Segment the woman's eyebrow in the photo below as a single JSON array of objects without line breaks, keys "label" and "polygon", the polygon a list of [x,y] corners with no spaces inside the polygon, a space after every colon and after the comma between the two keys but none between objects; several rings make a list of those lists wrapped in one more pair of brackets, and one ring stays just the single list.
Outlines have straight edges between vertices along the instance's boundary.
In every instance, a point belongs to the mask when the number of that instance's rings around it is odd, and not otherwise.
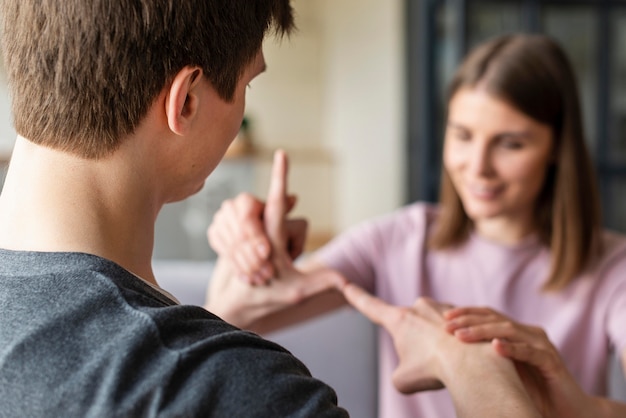
[{"label": "woman's eyebrow", "polygon": [[526,130],[522,130],[520,131],[504,131],[497,134],[497,136],[504,137],[512,137],[520,139],[531,139],[533,136],[531,132]]},{"label": "woman's eyebrow", "polygon": [[457,129],[462,129],[467,130],[468,128],[461,124],[453,121],[449,121],[445,124],[449,127]]}]

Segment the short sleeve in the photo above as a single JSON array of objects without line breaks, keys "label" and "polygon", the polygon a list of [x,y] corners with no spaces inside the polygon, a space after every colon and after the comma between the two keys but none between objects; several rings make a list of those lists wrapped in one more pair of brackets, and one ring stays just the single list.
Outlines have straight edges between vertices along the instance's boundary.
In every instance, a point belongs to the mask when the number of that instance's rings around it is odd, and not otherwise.
[{"label": "short sleeve", "polygon": [[320,262],[326,266],[339,272],[350,281],[364,288],[370,292],[374,292],[375,284],[375,262],[377,258],[377,247],[381,241],[376,223],[372,222],[366,222],[351,228],[331,241],[331,242],[319,250],[314,255],[315,260]]},{"label": "short sleeve", "polygon": [[387,214],[362,223],[348,230],[337,237],[324,247],[314,254],[315,260],[330,268],[337,270],[349,280],[359,285],[372,293],[377,293],[377,281],[384,280],[387,275],[381,272],[389,272],[392,265],[394,270],[406,272],[411,269],[405,269],[407,262],[412,266],[415,257],[423,254],[424,244],[429,224],[435,216],[435,208],[425,203],[414,203]]},{"label": "short sleeve", "polygon": [[[347,411],[337,405],[337,395],[331,387],[312,376],[304,364],[284,348],[253,333],[240,330],[200,310],[182,306],[168,309],[175,314],[168,316],[167,321],[160,321],[160,331],[162,336],[168,335],[163,342],[168,349],[159,351],[160,355],[145,369],[164,379],[159,385],[163,391],[158,416],[221,417],[332,417],[343,418],[348,417]],[[179,320],[184,314],[185,320]]]}]

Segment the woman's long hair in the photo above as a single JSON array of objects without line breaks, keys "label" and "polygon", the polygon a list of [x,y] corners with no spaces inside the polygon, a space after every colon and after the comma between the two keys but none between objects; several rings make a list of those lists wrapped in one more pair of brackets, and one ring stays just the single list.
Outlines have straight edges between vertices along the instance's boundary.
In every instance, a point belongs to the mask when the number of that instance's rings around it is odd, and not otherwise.
[{"label": "woman's long hair", "polygon": [[[559,290],[566,286],[595,260],[600,251],[601,213],[594,169],[585,144],[580,104],[575,76],[569,60],[559,45],[546,36],[518,34],[499,37],[483,44],[471,52],[456,72],[448,91],[448,103],[461,88],[485,88],[490,95],[509,104],[534,120],[551,127],[554,141],[554,161],[547,171],[546,179],[535,206],[536,230],[542,242],[550,247],[552,263],[549,275],[544,283],[544,290]],[[441,249],[453,247],[465,241],[474,226],[463,208],[462,202],[444,166],[442,174],[440,196],[440,216],[429,243],[432,248]]]}]

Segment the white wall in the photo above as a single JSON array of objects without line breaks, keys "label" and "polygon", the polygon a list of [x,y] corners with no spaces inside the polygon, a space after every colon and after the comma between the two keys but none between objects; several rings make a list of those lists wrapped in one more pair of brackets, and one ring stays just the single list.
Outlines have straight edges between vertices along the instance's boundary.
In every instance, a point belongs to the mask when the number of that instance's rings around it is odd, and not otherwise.
[{"label": "white wall", "polygon": [[[404,85],[403,2],[399,0],[295,0],[299,32],[281,42],[267,41],[264,48],[269,71],[254,81],[248,95],[247,112],[253,120],[257,144],[265,148],[283,147],[297,155],[292,164],[291,188],[301,196],[297,210],[311,219],[313,228],[329,229],[338,232],[357,222],[394,209],[404,201]],[[269,168],[268,163],[258,171],[258,193],[264,192]]]},{"label": "white wall", "polygon": [[[291,38],[280,41],[269,39],[264,48],[269,71],[252,82],[248,97],[247,114],[251,117],[256,143],[265,149],[286,148],[292,156],[291,187],[300,197],[295,213],[307,216],[311,221],[313,230],[336,233],[357,222],[394,209],[403,202],[404,176],[404,60],[402,0],[294,0],[298,30]],[[0,153],[10,153],[15,137],[11,124],[8,95],[3,77],[0,72]],[[254,186],[256,194],[266,193],[271,158],[266,154],[255,163]]]},{"label": "white wall", "polygon": [[0,156],[10,155],[15,142],[16,136],[12,123],[11,108],[6,77],[3,67],[3,63],[0,56]]},{"label": "white wall", "polygon": [[405,125],[404,120],[404,58],[402,0],[324,0],[324,9],[326,58],[324,142],[333,149],[337,160],[337,176],[335,186],[337,197],[337,226],[340,230],[356,222],[393,209],[403,202]]}]

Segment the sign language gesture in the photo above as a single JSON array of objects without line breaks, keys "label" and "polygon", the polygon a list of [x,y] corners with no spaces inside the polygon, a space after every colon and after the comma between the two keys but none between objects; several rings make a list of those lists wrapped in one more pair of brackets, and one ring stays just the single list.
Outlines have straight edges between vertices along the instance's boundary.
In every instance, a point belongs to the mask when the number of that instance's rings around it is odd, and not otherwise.
[{"label": "sign language gesture", "polygon": [[540,372],[544,387],[543,392],[548,398],[552,408],[557,411],[559,416],[567,417],[588,416],[600,416],[599,410],[615,408],[616,416],[623,416],[626,410],[622,405],[610,405],[601,398],[596,398],[585,393],[568,370],[561,356],[542,328],[517,322],[495,310],[487,307],[458,307],[445,312],[446,324],[445,329],[462,341],[468,343],[491,341],[495,351],[502,356],[514,360],[520,364],[527,364]]},{"label": "sign language gesture", "polygon": [[[518,418],[537,418],[542,416],[540,409],[545,413],[541,397],[532,397],[527,390],[534,391],[536,382],[521,377],[512,362],[498,355],[488,343],[464,344],[446,332],[444,314],[451,306],[420,297],[411,307],[401,307],[390,305],[353,284],[345,284],[343,294],[350,304],[375,323],[385,328],[392,336],[399,360],[393,379],[394,386],[403,393],[408,393],[445,387],[450,391],[458,417],[492,416]],[[554,416],[548,413],[543,417]]]},{"label": "sign language gesture", "polygon": [[[262,224],[268,244],[268,259],[271,263],[272,278],[262,281],[266,284],[252,283],[239,279],[240,274],[235,266],[236,242],[222,232],[228,228],[211,227],[215,236],[220,236],[220,249],[231,248],[221,252],[208,290],[206,308],[229,322],[243,328],[254,328],[256,321],[302,302],[310,297],[332,289],[343,287],[345,279],[337,273],[330,270],[322,270],[304,273],[296,269],[293,265],[289,245],[291,233],[285,216],[290,209],[292,199],[287,195],[287,177],[288,163],[286,154],[279,150],[275,154],[267,202],[263,210]],[[228,218],[236,220],[229,222],[230,231],[237,236],[243,236],[242,230],[255,230],[249,224],[252,220],[244,218],[237,220],[238,212],[231,212],[222,215],[222,219]],[[256,237],[261,233],[253,233],[252,236]],[[258,238],[254,238],[257,243],[262,241]]]}]

